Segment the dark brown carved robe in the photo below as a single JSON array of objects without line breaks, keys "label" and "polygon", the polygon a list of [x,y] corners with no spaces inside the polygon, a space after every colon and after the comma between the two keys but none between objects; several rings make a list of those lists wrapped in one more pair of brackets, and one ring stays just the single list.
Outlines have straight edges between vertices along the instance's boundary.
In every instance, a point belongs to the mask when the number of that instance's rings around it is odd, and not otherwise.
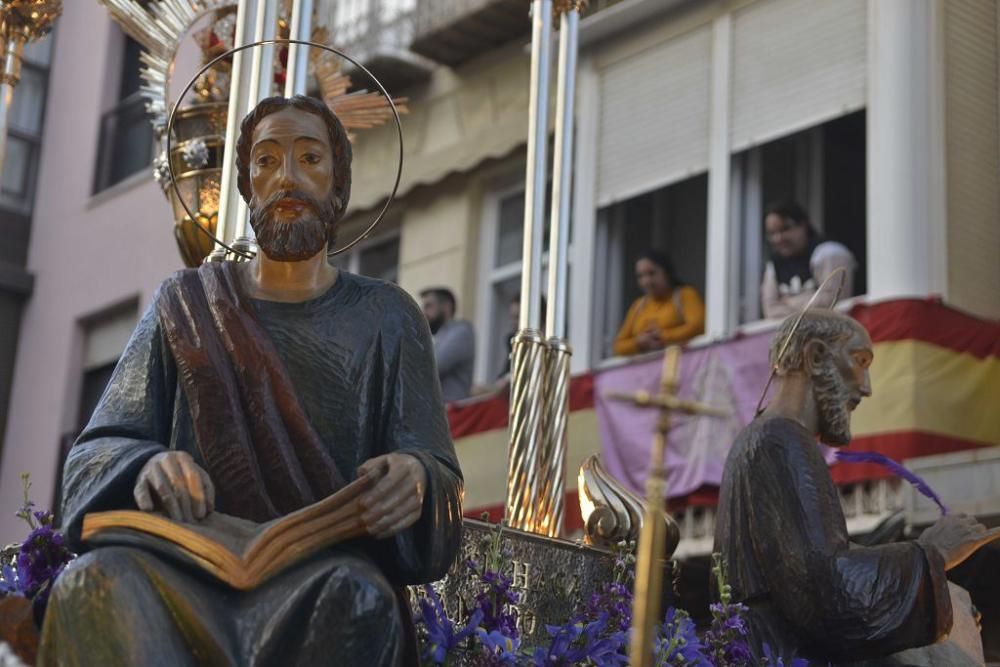
[{"label": "dark brown carved robe", "polygon": [[212,664],[391,664],[400,658],[401,610],[383,595],[390,587],[435,580],[444,574],[458,551],[461,525],[461,476],[440,397],[428,326],[414,301],[396,286],[344,273],[325,295],[299,304],[247,300],[236,285],[231,264],[220,264],[180,272],[164,283],[134,334],[91,421],[68,457],[64,479],[64,528],[77,549],[81,521],[86,512],[134,507],[132,492],[138,471],[150,457],[169,448],[189,452],[217,485],[217,511],[258,521],[280,516],[324,497],[355,476],[357,465],[379,454],[402,451],[421,460],[429,477],[423,514],[416,525],[387,541],[358,540],[294,567],[250,592],[240,593],[146,552],[118,547],[96,549],[69,568],[54,590],[43,634],[42,664],[181,664],[207,661]]},{"label": "dark brown carved robe", "polygon": [[951,630],[952,612],[943,561],[938,553],[911,542],[865,547],[850,544],[838,494],[814,437],[798,423],[784,418],[758,418],[740,433],[727,459],[721,488],[714,547],[725,559],[734,600],[749,605],[750,647],[758,655],[764,641],[782,655],[808,658],[811,663],[848,665],[870,660],[872,665],[898,664],[889,655],[904,649],[932,644]]}]

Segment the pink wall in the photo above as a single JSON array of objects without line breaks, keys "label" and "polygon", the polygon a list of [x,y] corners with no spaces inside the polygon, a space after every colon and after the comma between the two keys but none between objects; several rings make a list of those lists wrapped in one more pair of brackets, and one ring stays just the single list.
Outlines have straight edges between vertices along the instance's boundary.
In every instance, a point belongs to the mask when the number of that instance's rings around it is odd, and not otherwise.
[{"label": "pink wall", "polygon": [[100,114],[114,102],[104,91],[116,88],[120,43],[106,10],[96,2],[67,2],[57,28],[28,267],[37,281],[22,322],[8,423],[0,472],[0,543],[8,543],[24,536],[24,527],[13,515],[21,500],[20,472],[31,473],[34,501],[44,507],[52,501],[60,436],[76,423],[81,376],[82,319],[138,296],[142,309],[160,280],[182,266],[171,233],[171,211],[157,184],[145,173],[127,187],[93,198],[90,194],[95,169]]}]

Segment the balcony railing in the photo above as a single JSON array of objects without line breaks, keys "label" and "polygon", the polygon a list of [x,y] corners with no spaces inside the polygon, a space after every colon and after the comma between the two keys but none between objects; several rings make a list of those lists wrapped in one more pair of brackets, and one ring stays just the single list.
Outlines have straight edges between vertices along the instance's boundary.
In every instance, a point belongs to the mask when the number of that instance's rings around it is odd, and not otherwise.
[{"label": "balcony railing", "polygon": [[529,18],[530,3],[526,0],[418,0],[416,12],[416,37],[411,46],[411,50],[440,63],[454,67],[484,52],[529,34],[530,23]]},{"label": "balcony railing", "polygon": [[[530,31],[530,10],[531,4],[529,0],[418,0],[416,7],[416,35],[410,47],[412,51],[440,63],[455,67],[489,50],[518,39],[528,39]],[[584,12],[584,18],[616,4],[623,0],[591,0]]]},{"label": "balcony railing", "polygon": [[[416,33],[417,0],[338,0],[320,8],[330,29],[333,43],[341,47],[372,71],[393,94],[406,87],[428,77],[431,64],[410,52],[410,46]],[[374,86],[358,77],[354,85],[370,89]]]},{"label": "balcony railing", "polygon": [[138,92],[124,99],[118,106],[104,113],[101,118],[97,162],[93,190],[95,194],[115,184],[136,173],[148,168],[152,161],[153,147],[153,129],[145,109],[145,100]]}]

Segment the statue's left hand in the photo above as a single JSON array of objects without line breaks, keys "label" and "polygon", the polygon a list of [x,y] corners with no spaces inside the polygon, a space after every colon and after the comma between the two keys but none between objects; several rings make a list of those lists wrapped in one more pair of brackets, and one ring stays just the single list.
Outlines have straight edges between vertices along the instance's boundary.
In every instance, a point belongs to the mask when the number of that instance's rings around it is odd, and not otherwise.
[{"label": "statue's left hand", "polygon": [[427,476],[423,465],[416,457],[403,453],[391,453],[370,459],[359,467],[358,474],[376,474],[381,476],[375,486],[364,493],[359,499],[363,509],[362,520],[369,534],[379,539],[390,537],[416,523],[422,512]]}]

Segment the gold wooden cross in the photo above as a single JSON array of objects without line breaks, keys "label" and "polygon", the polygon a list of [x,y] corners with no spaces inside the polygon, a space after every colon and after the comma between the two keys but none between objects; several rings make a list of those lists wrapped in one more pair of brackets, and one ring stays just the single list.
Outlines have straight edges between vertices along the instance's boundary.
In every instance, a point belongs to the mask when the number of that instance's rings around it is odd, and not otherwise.
[{"label": "gold wooden cross", "polygon": [[630,402],[638,406],[658,408],[660,412],[655,429],[650,464],[650,470],[646,483],[646,495],[642,527],[639,538],[633,608],[630,664],[634,667],[651,667],[654,663],[654,631],[662,616],[663,564],[667,525],[664,506],[667,484],[664,458],[671,415],[674,411],[690,414],[701,414],[722,417],[729,415],[726,411],[696,402],[677,398],[677,392],[681,347],[671,345],[664,353],[659,394],[654,395],[646,391],[631,393],[610,393],[609,398]]}]

